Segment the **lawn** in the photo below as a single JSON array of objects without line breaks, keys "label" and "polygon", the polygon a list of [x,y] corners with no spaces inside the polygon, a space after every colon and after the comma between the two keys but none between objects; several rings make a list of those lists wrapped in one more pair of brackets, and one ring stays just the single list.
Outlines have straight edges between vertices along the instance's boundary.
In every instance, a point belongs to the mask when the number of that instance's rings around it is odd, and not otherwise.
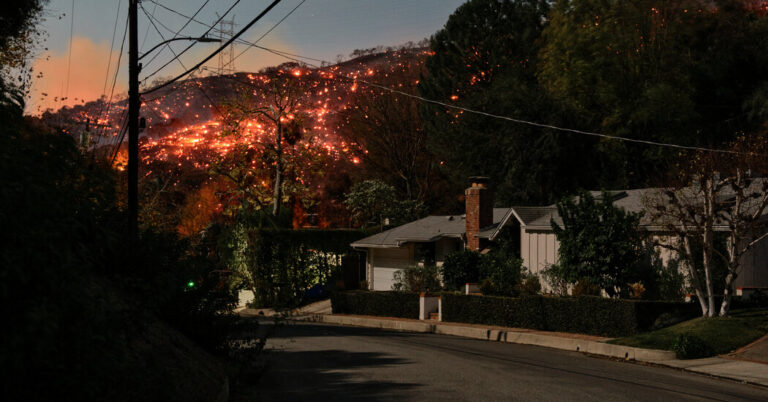
[{"label": "lawn", "polygon": [[673,346],[681,334],[692,334],[698,336],[707,344],[714,354],[721,354],[728,353],[748,344],[768,333],[768,309],[762,308],[733,310],[730,317],[698,318],[687,321],[662,329],[629,337],[614,339],[610,343],[643,348],[673,350]]}]

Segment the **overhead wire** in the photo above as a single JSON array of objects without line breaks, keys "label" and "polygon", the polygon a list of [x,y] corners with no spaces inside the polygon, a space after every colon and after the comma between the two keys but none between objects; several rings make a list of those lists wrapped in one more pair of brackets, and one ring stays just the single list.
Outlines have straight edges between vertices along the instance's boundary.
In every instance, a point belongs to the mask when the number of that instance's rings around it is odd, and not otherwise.
[{"label": "overhead wire", "polygon": [[[387,91],[391,93],[411,98],[427,103],[444,107],[448,109],[458,110],[469,113],[531,126],[575,134],[609,139],[633,143],[703,152],[708,152],[732,154],[739,154],[735,151],[722,149],[683,145],[677,144],[630,138],[570,128],[566,128],[548,124],[534,122],[496,114],[480,111],[457,105],[452,105],[444,102],[426,98],[421,96],[409,93],[359,78],[354,78],[339,74],[338,76],[349,81],[361,83],[365,85]],[[317,69],[322,68],[309,62],[303,62],[307,65]],[[280,55],[280,51],[273,51],[274,54]],[[296,60],[295,58],[284,56],[289,59]]]},{"label": "overhead wire", "polygon": [[224,67],[228,66],[245,53],[253,46],[254,46],[275,29],[301,6],[307,1],[305,0],[301,0],[301,2],[299,3],[282,18],[263,34],[236,56],[231,60],[227,63],[226,63]]},{"label": "overhead wire", "polygon": [[[202,10],[211,0],[206,0],[197,10],[192,17],[188,18],[181,28],[173,32],[173,38],[177,38],[183,29],[187,27],[194,17],[198,15]],[[157,52],[150,60],[145,63],[145,67],[146,66],[150,65],[162,52],[165,48],[169,48],[177,59],[180,55],[177,56],[175,52],[173,52],[170,43],[166,43],[162,49],[157,50]],[[151,17],[144,8],[141,4],[142,11],[146,14],[148,19],[152,20],[154,17],[153,13]],[[187,47],[189,48],[183,50],[181,53],[182,54],[188,50],[191,46]],[[171,63],[167,63],[163,67],[159,68],[161,69]],[[155,29],[159,31],[155,25]],[[161,34],[161,38],[165,39]],[[191,44],[194,45],[195,41]],[[155,4],[155,8],[157,7]]]},{"label": "overhead wire", "polygon": [[[104,115],[108,118],[111,107],[118,76],[125,43],[127,35],[128,29],[128,19],[126,16],[126,22],[125,26],[124,33],[116,65],[112,86],[110,91],[110,95],[107,102],[106,110]],[[103,135],[105,128],[102,127],[101,132],[100,130],[99,135]],[[99,121],[100,117],[98,114],[96,124]]]},{"label": "overhead wire", "polygon": [[[327,63],[327,61],[320,59],[295,54],[284,51],[279,51],[261,46],[253,42],[240,38],[238,38],[235,43],[246,45],[250,47],[254,47],[271,53],[278,54],[284,57],[288,56],[301,57],[301,58],[311,60],[322,63]],[[155,5],[184,18],[189,18],[191,17],[176,10],[161,4],[154,0],[147,0]],[[221,31],[214,26],[202,21],[193,18],[192,21],[197,23],[205,27],[210,28],[217,32]],[[167,30],[171,31],[169,28],[164,26],[158,21],[159,24]]]},{"label": "overhead wire", "polygon": [[[140,6],[142,10],[145,14],[149,20],[151,24],[155,29],[160,37],[164,40],[166,40],[153,20],[143,7],[144,6]],[[213,100],[207,93],[205,90],[198,86],[196,86],[211,103],[215,107],[220,114],[221,112]],[[169,47],[169,50],[174,54],[174,58],[170,61],[177,60],[182,67],[182,68],[187,69],[187,68],[181,60],[179,56],[174,52],[172,48]]]},{"label": "overhead wire", "polygon": [[194,71],[204,64],[216,55],[222,51],[263,17],[278,4],[283,0],[274,0],[265,9],[254,18],[242,29],[231,38],[227,42],[223,44],[216,50],[199,62],[193,67],[164,83],[150,89],[144,91],[143,94],[145,94],[153,92],[170,85]]},{"label": "overhead wire", "polygon": [[[102,92],[102,96],[106,96],[107,85],[108,85],[111,67],[112,53],[113,55],[117,29],[119,20],[120,8],[122,1],[123,0],[119,0],[118,3],[113,30],[108,61]],[[96,116],[96,121],[97,125],[100,118],[106,104],[107,103],[102,103]],[[127,20],[126,22],[126,30],[127,28]]]},{"label": "overhead wire", "polygon": [[[145,33],[140,48],[143,51],[144,48],[149,35],[149,32],[150,26],[148,25],[145,31]],[[157,4],[154,4],[151,14],[154,18],[155,13],[157,9]]]},{"label": "overhead wire", "polygon": [[[150,78],[158,73],[167,66],[175,59],[171,59],[163,65],[150,74],[144,77],[143,82],[146,82]],[[223,18],[242,0],[236,0],[217,20],[214,24],[214,26],[224,19]],[[178,56],[182,55],[197,43],[193,41],[184,49],[180,52]],[[206,32],[201,35],[203,37],[207,36],[214,27],[210,27]],[[156,21],[167,30],[168,28],[162,24],[159,20]],[[188,22],[194,20],[194,16],[189,18]]]},{"label": "overhead wire", "polygon": [[[736,151],[722,149],[684,145],[624,137],[571,128],[561,127],[549,124],[535,122],[486,112],[427,98],[368,81],[357,77],[348,77],[341,74],[337,76],[351,81],[361,83],[365,85],[417,100],[422,102],[468,113],[530,126],[574,134],[653,146],[705,152],[736,154]],[[257,40],[237,56],[238,57],[253,47],[257,47],[288,59],[296,61],[300,60],[307,65],[319,69],[320,67],[304,60],[319,60],[303,56],[285,52],[256,45]],[[304,0],[292,10],[260,38],[261,39],[269,33],[306,1]],[[144,92],[148,93],[169,85],[187,74],[183,74],[178,77],[160,86]],[[173,12],[175,11],[152,0],[148,0]],[[222,48],[203,61],[208,60],[220,51]],[[247,27],[235,36],[238,37]],[[326,61],[320,60],[320,62],[330,64]],[[233,42],[233,37],[227,44]],[[203,64],[199,63],[197,67]]]}]

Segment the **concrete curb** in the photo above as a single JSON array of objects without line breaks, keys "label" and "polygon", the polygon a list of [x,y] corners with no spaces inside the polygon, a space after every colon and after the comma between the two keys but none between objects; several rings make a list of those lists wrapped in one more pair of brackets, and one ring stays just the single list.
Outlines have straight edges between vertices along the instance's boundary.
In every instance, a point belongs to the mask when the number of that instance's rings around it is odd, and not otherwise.
[{"label": "concrete curb", "polygon": [[677,359],[674,352],[670,351],[647,349],[610,344],[593,340],[564,337],[533,332],[518,331],[463,325],[451,323],[422,321],[342,315],[312,314],[288,318],[293,321],[305,321],[399,331],[442,334],[467,338],[538,346],[635,361],[657,365],[710,376],[764,387],[768,387],[768,371],[765,364],[730,360],[717,357],[704,359],[688,360]]},{"label": "concrete curb", "polygon": [[442,334],[475,339],[539,346],[632,360],[656,362],[675,359],[674,352],[669,351],[645,349],[611,344],[583,339],[569,338],[530,332],[509,331],[497,329],[490,329],[445,323],[395,320],[343,315],[313,315],[295,319],[341,325],[345,325],[401,331]]}]

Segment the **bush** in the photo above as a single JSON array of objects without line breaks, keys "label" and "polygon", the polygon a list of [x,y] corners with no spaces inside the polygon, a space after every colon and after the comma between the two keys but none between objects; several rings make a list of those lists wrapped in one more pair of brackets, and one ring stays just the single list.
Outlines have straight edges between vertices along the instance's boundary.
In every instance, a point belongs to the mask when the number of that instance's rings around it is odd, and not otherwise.
[{"label": "bush", "polygon": [[392,290],[396,291],[417,292],[435,292],[441,290],[438,267],[432,265],[410,267],[403,270],[399,270],[394,273],[394,283]]},{"label": "bush", "polygon": [[654,328],[662,314],[676,314],[691,317],[696,315],[695,306],[689,303],[656,302],[623,300],[584,296],[563,298],[536,296],[531,296],[516,298],[443,294],[442,307],[442,317],[446,321],[529,328],[553,331],[581,333],[608,336],[625,336]]},{"label": "bush", "polygon": [[542,289],[541,283],[539,277],[535,274],[527,271],[522,274],[521,281],[519,285],[519,294],[524,296],[527,295],[536,295],[540,293]]},{"label": "bush", "polygon": [[508,255],[501,253],[492,253],[482,256],[481,264],[481,277],[484,278],[484,285],[481,289],[485,295],[510,296],[515,296],[519,295],[522,272],[522,260],[514,256]]},{"label": "bush", "polygon": [[401,292],[359,291],[350,291],[346,292],[335,292],[331,293],[331,298],[332,312],[335,314],[349,314],[394,317],[417,319],[419,318],[419,294],[415,293]]},{"label": "bush", "polygon": [[537,329],[546,329],[539,296],[515,298],[491,296],[460,295],[443,293],[442,298],[442,317],[444,321],[457,322]]},{"label": "bush", "polygon": [[707,357],[713,355],[712,349],[699,337],[690,333],[685,333],[680,335],[673,346],[673,350],[675,351],[677,357],[681,359],[691,359]]},{"label": "bush", "polygon": [[476,283],[480,281],[480,272],[481,256],[478,252],[469,250],[462,250],[448,254],[445,258],[441,270],[444,285],[447,290],[461,290],[466,283]]}]

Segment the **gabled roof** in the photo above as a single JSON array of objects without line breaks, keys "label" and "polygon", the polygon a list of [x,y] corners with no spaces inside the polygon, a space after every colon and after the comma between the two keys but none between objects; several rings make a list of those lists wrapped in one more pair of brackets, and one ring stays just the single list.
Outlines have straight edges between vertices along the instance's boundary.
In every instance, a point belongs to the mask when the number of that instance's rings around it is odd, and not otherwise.
[{"label": "gabled roof", "polygon": [[[357,248],[395,248],[409,242],[433,242],[445,237],[456,238],[461,238],[465,235],[466,224],[464,215],[448,215],[446,216],[429,216],[385,231],[354,242],[351,246]],[[481,232],[495,229],[509,211],[509,208],[493,208],[493,224],[487,228],[483,228]]]},{"label": "gabled roof", "polygon": [[[454,215],[452,216],[431,216],[399,226],[352,243],[352,247],[361,248],[386,248],[399,247],[406,242],[432,242],[444,237],[463,238],[465,234],[465,215]],[[498,236],[502,228],[515,221],[528,230],[537,230],[552,231],[551,221],[563,226],[562,220],[557,211],[556,204],[545,206],[516,206],[508,208],[493,208],[493,224],[480,230],[476,237],[493,240]],[[613,198],[613,204],[628,212],[647,212],[647,199],[658,196],[666,189],[660,188],[645,188],[607,192]],[[665,225],[661,222],[653,220],[652,214],[645,213],[641,219],[640,224],[644,229],[654,231],[664,230]],[[762,188],[766,179],[759,178],[753,181],[751,191],[757,192]],[[591,195],[597,200],[602,198],[602,191],[590,191]],[[720,194],[724,202],[733,196],[726,191]],[[715,230],[729,230],[722,222],[715,225]],[[756,209],[758,205],[748,205],[746,209]],[[680,190],[684,196],[686,191],[692,193],[689,188]],[[768,210],[763,213],[763,218],[768,218]]]},{"label": "gabled roof", "polygon": [[[649,199],[662,199],[661,195],[665,188],[644,188],[627,190],[611,191],[607,192],[613,199],[613,205],[623,209],[628,212],[645,212],[640,221],[640,226],[647,230],[655,231],[664,230],[665,223],[654,219],[647,206]],[[562,226],[563,222],[557,211],[556,204],[546,206],[530,207],[511,207],[512,214],[522,226],[529,230],[552,230],[551,225],[552,221]],[[753,189],[746,192],[759,191],[763,184],[765,179],[755,179],[751,185]],[[715,230],[728,230],[727,225],[723,222],[715,223]],[[726,202],[731,196],[726,188],[720,195],[721,199]],[[493,240],[497,236],[500,228],[510,223],[506,219],[489,239]],[[590,194],[597,200],[602,199],[602,191],[591,191]],[[745,210],[756,209],[757,205],[747,205]],[[691,193],[690,187],[678,191]],[[764,216],[768,215],[768,211],[764,211]]]}]

